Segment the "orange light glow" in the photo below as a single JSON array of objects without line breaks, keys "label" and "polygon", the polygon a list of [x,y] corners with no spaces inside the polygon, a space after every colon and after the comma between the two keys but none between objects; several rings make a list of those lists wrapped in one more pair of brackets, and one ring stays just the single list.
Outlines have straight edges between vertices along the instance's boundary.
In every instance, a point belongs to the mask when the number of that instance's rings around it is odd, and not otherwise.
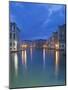
[{"label": "orange light glow", "polygon": [[56,77],[58,75],[59,63],[59,51],[56,51],[55,54],[55,71]]},{"label": "orange light glow", "polygon": [[27,46],[28,45],[24,44],[20,46],[23,48],[27,48]]},{"label": "orange light glow", "polygon": [[47,45],[43,45],[43,48],[47,48]]},{"label": "orange light glow", "polygon": [[57,50],[56,53],[56,66],[58,64],[59,54]]},{"label": "orange light glow", "polygon": [[55,45],[56,49],[59,49],[59,43],[58,43],[56,44]]}]

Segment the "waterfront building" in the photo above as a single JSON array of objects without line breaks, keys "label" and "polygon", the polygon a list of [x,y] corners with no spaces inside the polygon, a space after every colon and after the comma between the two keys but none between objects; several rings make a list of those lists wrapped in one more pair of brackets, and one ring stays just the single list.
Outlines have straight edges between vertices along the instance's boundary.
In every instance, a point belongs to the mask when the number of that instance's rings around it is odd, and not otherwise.
[{"label": "waterfront building", "polygon": [[19,36],[20,31],[16,24],[17,23],[12,22],[14,23],[10,23],[10,50],[12,51],[16,50],[20,47],[20,43]]},{"label": "waterfront building", "polygon": [[46,38],[45,40],[41,39],[33,41],[36,43],[36,47],[40,48],[39,47],[41,48],[46,45]]},{"label": "waterfront building", "polygon": [[59,38],[59,46],[61,49],[65,49],[66,47],[65,48],[66,44],[66,24],[65,24],[61,26],[59,26],[59,31],[58,32],[59,36],[58,34]]},{"label": "waterfront building", "polygon": [[53,44],[54,45],[53,43],[54,41],[53,40],[53,36],[51,36],[50,38],[49,36],[48,43],[48,47],[50,48],[54,48]]},{"label": "waterfront building", "polygon": [[61,49],[65,49],[66,43],[66,24],[63,25],[58,27],[58,29],[55,33],[54,31],[52,35],[48,40],[48,47],[51,48]]},{"label": "waterfront building", "polygon": [[60,32],[57,31],[53,33],[53,43],[54,41],[53,45],[54,43],[54,48],[59,49],[59,34],[58,33]]},{"label": "waterfront building", "polygon": [[48,42],[48,47],[52,49],[55,49],[57,44],[58,44],[58,40],[59,42],[58,37],[58,32],[56,31],[57,32],[53,32],[51,37],[49,37]]}]

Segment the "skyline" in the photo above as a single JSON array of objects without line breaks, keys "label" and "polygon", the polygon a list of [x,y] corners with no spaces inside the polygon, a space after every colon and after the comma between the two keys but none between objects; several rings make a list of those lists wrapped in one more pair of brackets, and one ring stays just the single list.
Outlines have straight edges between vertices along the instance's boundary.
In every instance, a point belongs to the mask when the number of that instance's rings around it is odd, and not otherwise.
[{"label": "skyline", "polygon": [[9,7],[10,5],[10,22],[15,22],[20,29],[21,33],[20,31],[20,39],[23,40],[28,40],[41,39],[45,39],[49,38],[53,31],[54,33],[58,28],[58,26],[65,24],[65,5],[61,4],[62,5],[58,4],[60,5],[56,4],[53,4],[39,3],[21,2],[12,2],[11,0]]}]

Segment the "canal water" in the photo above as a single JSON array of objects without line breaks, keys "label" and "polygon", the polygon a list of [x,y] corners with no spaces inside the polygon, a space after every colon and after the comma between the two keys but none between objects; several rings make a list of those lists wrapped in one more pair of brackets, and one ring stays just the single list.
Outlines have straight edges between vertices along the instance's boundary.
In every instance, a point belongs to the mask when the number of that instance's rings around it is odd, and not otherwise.
[{"label": "canal water", "polygon": [[61,85],[65,85],[65,78],[67,77],[65,77],[66,57],[64,51],[53,50],[49,50],[44,48],[40,49],[42,48],[34,48],[30,47],[32,48],[28,48],[24,50],[21,52],[15,53],[11,53],[10,56],[10,79],[9,77],[10,81],[10,88],[29,87],[42,86],[46,86]]}]

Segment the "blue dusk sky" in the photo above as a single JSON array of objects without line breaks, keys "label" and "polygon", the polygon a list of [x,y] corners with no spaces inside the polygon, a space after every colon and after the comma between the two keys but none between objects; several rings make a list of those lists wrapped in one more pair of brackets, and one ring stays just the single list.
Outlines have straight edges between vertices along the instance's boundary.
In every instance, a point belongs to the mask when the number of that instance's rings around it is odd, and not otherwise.
[{"label": "blue dusk sky", "polygon": [[9,4],[10,18],[10,22],[15,22],[19,28],[20,30],[20,39],[23,40],[28,40],[41,39],[45,39],[49,38],[52,34],[52,32],[56,31],[58,28],[58,26],[65,24],[65,5],[59,4],[60,5],[54,4],[48,4],[44,3],[44,4],[39,3],[35,3],[21,2],[10,2]]}]

